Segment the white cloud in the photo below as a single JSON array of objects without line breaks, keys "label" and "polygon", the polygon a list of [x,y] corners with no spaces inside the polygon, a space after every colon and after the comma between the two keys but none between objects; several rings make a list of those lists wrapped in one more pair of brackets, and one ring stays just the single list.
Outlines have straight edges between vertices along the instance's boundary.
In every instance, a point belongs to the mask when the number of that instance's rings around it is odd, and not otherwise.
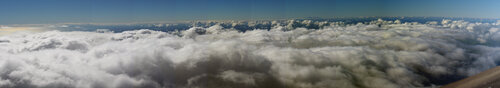
[{"label": "white cloud", "polygon": [[[67,32],[53,31],[38,33],[21,33],[8,35],[0,37],[0,45],[0,87],[103,87],[108,88],[119,87],[292,87],[307,88],[338,87],[345,88],[368,87],[384,88],[417,87],[437,85],[441,85],[443,81],[450,81],[448,77],[463,77],[472,75],[495,66],[500,57],[496,52],[500,52],[500,48],[486,44],[498,42],[500,38],[494,35],[498,29],[497,25],[481,24],[475,24],[453,21],[443,26],[420,24],[390,24],[386,21],[382,26],[361,24],[348,26],[342,26],[334,25],[316,30],[301,28],[290,30],[283,27],[273,27],[270,31],[262,30],[254,30],[243,32],[238,32],[233,29],[225,29],[221,26],[215,26],[208,28],[195,27],[177,34],[148,30],[127,31],[120,33],[105,32],[101,33],[91,32]],[[450,25],[462,25],[452,29]],[[483,43],[479,43],[478,38],[484,39]]]}]

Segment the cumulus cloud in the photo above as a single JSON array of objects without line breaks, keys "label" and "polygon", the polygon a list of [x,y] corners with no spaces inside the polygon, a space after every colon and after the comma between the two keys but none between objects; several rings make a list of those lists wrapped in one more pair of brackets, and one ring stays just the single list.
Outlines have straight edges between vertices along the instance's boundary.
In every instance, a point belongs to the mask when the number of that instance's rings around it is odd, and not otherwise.
[{"label": "cumulus cloud", "polygon": [[[194,27],[184,31],[176,32],[163,32],[144,29],[114,33],[107,30],[100,30],[96,32],[69,32],[53,31],[38,33],[18,33],[0,37],[0,82],[0,87],[71,87],[86,88],[90,87],[105,88],[144,87],[161,87],[174,88],[193,87],[206,88],[235,87],[242,88],[259,87],[278,88],[282,87],[297,88],[362,88],[366,87],[383,88],[420,87],[440,85],[466,77],[496,66],[500,56],[496,54],[500,49],[494,45],[499,41],[497,24],[483,24],[465,23],[456,21],[450,22],[446,21],[444,25],[428,24],[403,24],[381,21],[377,21],[372,24],[362,24],[341,26],[337,25],[326,26],[319,29],[312,29],[277,26],[269,30],[251,30],[242,32],[216,25],[208,28]],[[310,24],[309,20],[301,23]]]}]

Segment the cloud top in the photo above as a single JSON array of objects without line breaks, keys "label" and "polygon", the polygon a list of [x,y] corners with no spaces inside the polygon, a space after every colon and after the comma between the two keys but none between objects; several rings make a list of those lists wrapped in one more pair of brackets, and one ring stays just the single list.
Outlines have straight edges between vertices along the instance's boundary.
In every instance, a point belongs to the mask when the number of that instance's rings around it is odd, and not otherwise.
[{"label": "cloud top", "polygon": [[20,33],[0,37],[0,87],[75,87],[82,88],[103,87],[107,88],[140,87],[237,87],[245,88],[258,87],[325,88],[353,88],[366,87],[385,88],[418,87],[441,85],[466,77],[496,66],[500,56],[496,54],[500,49],[496,45],[500,38],[494,35],[499,33],[497,24],[479,24],[460,21],[446,22],[442,25],[410,23],[402,24],[383,21],[375,21],[369,24],[346,25],[342,26],[336,25],[326,26],[319,29],[293,28],[279,25],[267,30],[250,30],[242,32],[216,25],[208,28],[194,27],[184,31],[174,32],[163,32],[144,29],[114,33],[103,30],[96,32],[81,32],[75,31],[69,32],[53,31],[38,33]]}]

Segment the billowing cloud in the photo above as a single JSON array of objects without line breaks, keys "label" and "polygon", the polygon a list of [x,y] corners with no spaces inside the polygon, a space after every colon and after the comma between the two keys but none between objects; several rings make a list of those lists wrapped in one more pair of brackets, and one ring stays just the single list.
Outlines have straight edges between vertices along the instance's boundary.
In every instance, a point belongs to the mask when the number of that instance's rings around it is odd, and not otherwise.
[{"label": "billowing cloud", "polygon": [[[254,87],[278,88],[282,87],[297,88],[357,88],[362,87],[385,88],[417,87],[441,85],[469,76],[493,67],[500,61],[500,48],[495,47],[500,40],[497,24],[484,24],[466,23],[457,21],[447,22],[443,25],[414,23],[408,24],[395,24],[391,22],[377,21],[370,24],[362,24],[342,26],[336,25],[327,26],[316,29],[297,28],[277,26],[269,30],[250,30],[242,32],[216,25],[208,28],[196,27],[180,32],[164,32],[148,30],[135,30],[118,33],[106,32],[67,32],[53,31],[38,33],[21,33],[8,35],[0,37],[0,55],[0,87],[76,87],[80,88],[93,87],[102,88],[145,87],[173,87],[177,88],[188,87],[212,88],[231,87],[243,88]],[[311,23],[306,20],[301,23]]]}]

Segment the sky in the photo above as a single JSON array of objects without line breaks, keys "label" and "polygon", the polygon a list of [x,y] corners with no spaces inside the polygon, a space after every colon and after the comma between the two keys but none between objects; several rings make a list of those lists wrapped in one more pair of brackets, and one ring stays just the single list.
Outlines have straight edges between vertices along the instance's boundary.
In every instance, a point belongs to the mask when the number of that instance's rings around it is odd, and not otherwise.
[{"label": "sky", "polygon": [[143,22],[157,22],[187,20],[237,20],[260,19],[281,19],[301,17],[323,17],[346,16],[452,16],[471,17],[494,18],[500,18],[500,0],[0,0],[0,24],[36,24],[59,23],[120,23]]}]

